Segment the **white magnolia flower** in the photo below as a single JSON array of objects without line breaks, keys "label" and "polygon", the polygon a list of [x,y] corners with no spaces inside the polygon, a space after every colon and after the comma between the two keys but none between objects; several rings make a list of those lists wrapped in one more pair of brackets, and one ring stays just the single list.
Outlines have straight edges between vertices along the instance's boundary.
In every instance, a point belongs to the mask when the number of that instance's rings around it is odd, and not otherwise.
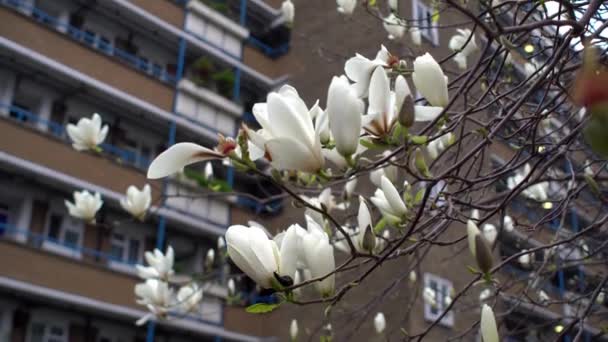
[{"label": "white magnolia flower", "polygon": [[422,38],[420,29],[417,27],[411,27],[409,30],[410,34],[410,37],[414,45],[419,46],[422,44]]},{"label": "white magnolia flower", "polygon": [[358,181],[356,177],[352,177],[349,181],[345,183],[344,190],[345,197],[346,199],[350,199],[352,196],[354,192]]},{"label": "white magnolia flower", "polygon": [[491,297],[492,293],[491,289],[487,288],[480,292],[479,299],[479,301],[482,303],[489,299]]},{"label": "white magnolia flower", "polygon": [[279,246],[280,256],[280,263],[279,267],[281,275],[286,275],[294,279],[300,259],[303,259],[302,243],[302,239],[305,234],[305,230],[297,224],[294,224],[289,227],[282,238]]},{"label": "white magnolia flower", "polygon": [[327,111],[321,111],[316,117],[314,122],[315,126],[315,131],[319,135],[320,143],[326,144],[330,142],[331,138],[331,132],[329,128],[329,117]]},{"label": "white magnolia flower", "polygon": [[237,267],[251,278],[262,288],[271,288],[275,278],[274,273],[278,272],[280,263],[279,256],[279,251],[275,241],[269,239],[264,230],[258,227],[249,227],[241,225],[234,225],[229,227],[225,235],[228,254]]},{"label": "white magnolia flower", "polygon": [[219,150],[214,150],[192,143],[185,142],[173,145],[168,149],[163,152],[153,160],[148,169],[147,176],[150,179],[156,179],[166,177],[172,174],[182,171],[185,166],[202,161],[216,159],[222,159],[227,155],[236,149],[236,143],[231,139],[225,139],[218,144]]},{"label": "white magnolia flower", "polygon": [[410,271],[409,276],[409,280],[411,283],[415,283],[417,280],[417,273],[414,271]]},{"label": "white magnolia flower", "polygon": [[477,51],[478,48],[474,36],[471,36],[473,32],[469,29],[457,29],[457,34],[451,37],[449,44],[449,48],[453,51],[458,53],[454,56],[454,60],[458,65],[460,69],[465,70],[467,67],[467,58]]},{"label": "white magnolia flower", "polygon": [[264,151],[267,158],[276,169],[283,170],[296,170],[306,172],[316,172],[324,166],[324,159],[322,155],[319,132],[315,131],[309,110],[304,102],[299,96],[295,88],[285,85],[277,92],[272,92],[268,94],[266,103],[256,103],[253,108],[253,114],[262,128],[256,132],[247,128],[247,136],[256,147]]},{"label": "white magnolia flower", "polygon": [[290,335],[291,341],[296,341],[298,334],[298,324],[296,319],[294,319],[291,321],[290,328]]},{"label": "white magnolia flower", "polygon": [[151,188],[147,183],[140,192],[133,184],[127,188],[126,197],[120,200],[120,204],[123,209],[128,212],[134,217],[142,221],[143,221],[147,211],[151,204],[152,199],[151,194]]},{"label": "white magnolia flower", "polygon": [[436,293],[436,291],[429,287],[425,287],[423,291],[423,301],[433,307],[437,306]]},{"label": "white magnolia flower", "polygon": [[91,222],[95,220],[95,216],[98,210],[102,207],[103,203],[101,196],[97,191],[94,195],[85,190],[80,192],[76,191],[73,194],[74,203],[70,202],[67,200],[64,201],[69,213],[72,217],[79,218],[86,221]]},{"label": "white magnolia flower", "polygon": [[597,297],[596,298],[596,302],[598,305],[602,305],[604,303],[605,299],[605,293],[606,292],[602,291],[600,292],[599,292]]},{"label": "white magnolia flower", "polygon": [[329,87],[327,101],[327,111],[329,119],[329,126],[336,145],[335,147],[342,156],[349,157],[355,153],[359,144],[359,139],[361,128],[362,115],[364,110],[364,104],[362,100],[358,98],[356,91],[351,85],[345,76],[333,77]]},{"label": "white magnolia flower", "polygon": [[100,144],[102,144],[106,137],[109,129],[108,125],[101,126],[102,122],[100,115],[96,113],[94,113],[91,119],[87,118],[81,118],[76,125],[72,124],[68,124],[66,128],[67,133],[71,140],[73,148],[79,151],[88,150],[96,150]]},{"label": "white magnolia flower", "polygon": [[402,20],[398,18],[395,14],[391,12],[387,17],[383,19],[383,28],[387,31],[388,35],[388,39],[392,40],[394,39],[398,39],[402,38],[406,30],[406,27]]},{"label": "white magnolia flower", "polygon": [[398,0],[388,0],[389,7],[391,10],[392,11],[398,11]]},{"label": "white magnolia flower", "polygon": [[429,155],[433,160],[437,158],[446,148],[450,146],[454,138],[452,131],[447,133],[440,136],[440,137],[429,142],[426,148]]},{"label": "white magnolia flower", "polygon": [[229,297],[230,296],[234,296],[236,293],[236,287],[235,282],[233,278],[230,278],[227,283],[227,288]]},{"label": "white magnolia flower", "polygon": [[382,312],[378,312],[374,318],[374,327],[377,333],[378,334],[382,334],[386,328],[386,322],[384,314]]},{"label": "white magnolia flower", "polygon": [[344,14],[348,15],[352,15],[355,9],[357,4],[357,0],[336,0],[337,4],[337,11]]},{"label": "white magnolia flower", "polygon": [[134,291],[137,298],[137,303],[141,305],[145,305],[151,313],[144,316],[135,323],[138,325],[142,325],[151,319],[158,318],[164,318],[168,312],[171,302],[172,296],[172,292],[167,282],[156,279],[148,279],[143,283],[136,284]]},{"label": "white magnolia flower", "polygon": [[[309,229],[308,234],[305,235],[302,241],[302,245],[307,267],[310,271],[312,278],[324,277],[335,269],[335,263],[333,247],[329,242],[327,234],[321,230],[316,230]],[[315,285],[320,294],[325,297],[330,296],[334,293],[335,287],[335,273],[320,281],[315,282]]]},{"label": "white magnolia flower", "polygon": [[136,265],[139,277],[146,279],[157,279],[168,280],[174,273],[173,267],[174,263],[174,251],[172,247],[168,246],[165,255],[159,249],[155,249],[153,252],[145,252],[144,257],[148,265],[147,267],[140,265]]},{"label": "white magnolia flower", "polygon": [[400,222],[408,210],[397,190],[390,180],[386,177],[382,175],[381,182],[381,188],[376,190],[375,194],[370,199],[381,212],[385,218],[392,222]]},{"label": "white magnolia flower", "polygon": [[[358,251],[363,252],[370,252],[370,250],[366,250],[365,245],[365,234],[367,229],[373,229],[372,221],[370,212],[362,196],[359,196],[359,203],[360,203],[357,217],[358,227],[358,231],[356,236],[353,242]],[[375,247],[376,238],[374,238],[373,244]],[[373,247],[370,248],[373,249]]]},{"label": "white magnolia flower", "polygon": [[467,223],[467,232],[468,244],[471,255],[475,257],[476,255],[476,251],[475,242],[476,236],[481,234],[481,232],[473,220],[468,220]]},{"label": "white magnolia flower", "polygon": [[[530,199],[540,202],[545,202],[548,198],[547,194],[549,187],[549,182],[541,182],[529,186],[525,188],[522,192],[522,194]],[[515,188],[527,178],[531,171],[531,167],[528,163],[523,167],[523,171],[519,171],[514,175],[507,179],[507,185],[510,190],[512,190]]]},{"label": "white magnolia flower", "polygon": [[345,74],[350,80],[354,82],[353,86],[356,90],[359,97],[366,97],[368,93],[371,76],[375,69],[379,66],[388,67],[392,56],[384,46],[381,46],[381,50],[377,54],[375,59],[371,60],[359,54],[349,59],[345,64]]},{"label": "white magnolia flower", "polygon": [[203,297],[203,291],[196,283],[192,283],[181,287],[177,293],[177,301],[179,310],[184,313],[188,313],[193,312],[197,310],[201,301]]},{"label": "white magnolia flower", "polygon": [[483,236],[489,244],[490,246],[493,245],[496,240],[498,233],[496,226],[492,224],[488,223],[483,226],[482,230],[482,234]]},{"label": "white magnolia flower", "polygon": [[478,209],[473,209],[471,212],[470,219],[476,223],[478,223],[479,222],[480,214]]},{"label": "white magnolia flower", "polygon": [[[523,254],[518,257],[518,261],[522,267],[526,268],[530,267],[531,263],[531,255],[528,253],[524,254]],[[526,251],[525,249],[524,251]]]},{"label": "white magnolia flower", "polygon": [[218,251],[222,251],[225,247],[226,246],[225,241],[223,236],[219,236],[217,240],[217,247]]},{"label": "white magnolia flower", "polygon": [[539,290],[538,294],[538,298],[541,303],[546,303],[550,301],[550,298],[547,293],[543,290]]},{"label": "white magnolia flower", "polygon": [[281,6],[281,11],[283,16],[285,20],[288,24],[292,24],[294,21],[295,13],[295,9],[294,4],[290,1],[292,0],[284,0]]},{"label": "white magnolia flower", "polygon": [[363,127],[369,134],[380,137],[390,133],[396,121],[397,117],[396,97],[395,93],[390,90],[390,82],[383,67],[376,67],[371,77],[369,92],[369,106],[366,114],[363,118]]},{"label": "white magnolia flower", "polygon": [[[398,177],[398,167],[394,165],[387,163],[386,166],[376,169],[370,173],[370,179],[373,184],[377,187],[381,187],[381,180],[384,175],[387,178],[392,182],[396,182]],[[391,151],[383,151],[382,158],[385,158],[391,154]]]},{"label": "white magnolia flower", "polygon": [[499,342],[499,339],[497,327],[493,311],[491,307],[486,304],[483,304],[481,315],[481,320],[480,324],[481,334],[484,342]]},{"label": "white magnolia flower", "polygon": [[210,248],[207,252],[205,259],[205,264],[208,269],[212,268],[215,260],[215,250],[212,248]]},{"label": "white magnolia flower", "polygon": [[511,217],[507,215],[503,218],[503,229],[508,232],[510,232],[514,230],[514,223]]},{"label": "white magnolia flower", "polygon": [[416,88],[432,106],[445,108],[449,102],[447,77],[444,74],[441,67],[429,53],[427,53],[422,56],[417,57],[414,62],[414,71],[412,75],[412,79]]}]

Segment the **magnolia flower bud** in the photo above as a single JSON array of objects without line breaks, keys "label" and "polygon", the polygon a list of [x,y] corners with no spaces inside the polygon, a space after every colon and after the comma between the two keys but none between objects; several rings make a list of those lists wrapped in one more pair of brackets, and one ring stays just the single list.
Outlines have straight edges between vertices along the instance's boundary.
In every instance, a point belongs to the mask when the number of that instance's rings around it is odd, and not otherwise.
[{"label": "magnolia flower bud", "polygon": [[392,11],[398,11],[398,0],[388,0],[389,7],[391,10]]},{"label": "magnolia flower bud", "polygon": [[493,265],[493,260],[492,253],[487,243],[483,237],[480,234],[475,237],[475,254],[478,266],[483,273],[486,274],[490,271]]},{"label": "magnolia flower bud", "polygon": [[335,142],[337,151],[344,157],[348,157],[355,153],[358,147],[362,121],[362,116],[364,109],[363,101],[358,97],[356,92],[345,76],[333,78],[329,87],[327,101],[327,109],[329,120],[329,126]]},{"label": "magnolia flower bud", "polygon": [[481,323],[480,321],[481,334],[484,342],[499,342],[499,339],[497,327],[493,311],[491,307],[486,304],[484,304],[482,308],[481,315]]},{"label": "magnolia flower bud", "polygon": [[429,287],[425,287],[423,291],[423,298],[424,302],[432,306],[432,307],[436,307],[437,303],[436,298],[436,291]]},{"label": "magnolia flower bud", "polygon": [[604,303],[605,299],[605,293],[606,292],[602,291],[600,292],[599,292],[597,297],[596,298],[596,302],[598,305],[602,305]]},{"label": "magnolia flower bud", "polygon": [[441,67],[429,53],[426,53],[425,55],[417,57],[414,62],[414,70],[412,77],[416,88],[432,106],[442,107],[446,107],[449,102],[447,78],[442,71]]},{"label": "magnolia flower bud", "polygon": [[409,274],[409,280],[412,284],[416,282],[417,280],[417,273],[415,271],[411,271]]},{"label": "magnolia flower bud", "polygon": [[290,328],[290,335],[291,341],[296,341],[298,334],[298,324],[296,319],[294,319],[291,321]]},{"label": "magnolia flower bud", "polygon": [[496,226],[493,225],[488,223],[483,226],[482,231],[483,236],[489,244],[489,245],[493,245],[497,237],[498,232]]},{"label": "magnolia flower bud", "polygon": [[215,250],[213,249],[209,249],[207,252],[205,260],[205,267],[209,270],[212,268],[215,260]]},{"label": "magnolia flower bud", "polygon": [[369,225],[365,228],[362,243],[362,248],[370,253],[372,253],[376,245],[376,238],[373,232],[373,228]]},{"label": "magnolia flower bud", "polygon": [[281,10],[283,17],[288,24],[291,25],[293,24],[295,15],[295,8],[291,0],[284,0],[281,6]]},{"label": "magnolia flower bud", "polygon": [[[522,267],[527,268],[529,268],[531,264],[531,257],[529,253],[525,253],[527,254],[523,254],[518,257],[518,261]],[[527,250],[524,250],[521,252],[525,251]]]},{"label": "magnolia flower bud", "polygon": [[510,232],[514,230],[514,223],[511,217],[509,216],[505,216],[503,219],[503,227],[505,231]]},{"label": "magnolia flower bud", "polygon": [[377,333],[378,334],[382,334],[386,328],[386,322],[384,314],[382,312],[378,312],[374,318],[374,327]]},{"label": "magnolia flower bud", "polygon": [[230,278],[227,283],[228,295],[230,296],[234,296],[236,292],[235,282],[233,278]]},{"label": "magnolia flower bud", "polygon": [[355,177],[353,177],[345,184],[344,189],[344,195],[345,199],[350,199],[352,196],[356,187],[357,183],[357,178]]},{"label": "magnolia flower bud", "polygon": [[546,292],[542,290],[539,290],[538,294],[538,298],[541,303],[545,304],[550,301],[550,298]]},{"label": "magnolia flower bud", "polygon": [[402,38],[406,30],[405,23],[402,22],[394,13],[390,13],[383,21],[383,28],[387,31],[388,35],[388,39],[398,39]]},{"label": "magnolia flower bud", "polygon": [[219,236],[217,240],[217,247],[218,251],[222,251],[225,247],[225,240],[223,236]]},{"label": "magnolia flower bud", "polygon": [[337,11],[340,13],[347,15],[351,15],[354,11],[357,4],[357,0],[337,0]]},{"label": "magnolia flower bud", "polygon": [[484,302],[489,299],[492,294],[492,293],[491,289],[487,288],[480,292],[479,299],[479,301],[483,303]]},{"label": "magnolia flower bud", "polygon": [[476,223],[478,223],[480,217],[479,210],[475,209],[474,208],[471,212],[470,219]]}]

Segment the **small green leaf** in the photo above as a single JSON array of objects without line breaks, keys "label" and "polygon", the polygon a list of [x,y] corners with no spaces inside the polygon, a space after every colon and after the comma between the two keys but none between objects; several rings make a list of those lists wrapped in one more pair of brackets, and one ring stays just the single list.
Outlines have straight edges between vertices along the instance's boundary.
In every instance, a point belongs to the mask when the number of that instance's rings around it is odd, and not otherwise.
[{"label": "small green leaf", "polygon": [[256,314],[261,314],[270,312],[274,310],[279,307],[282,303],[271,304],[265,303],[258,303],[251,305],[246,308],[246,312]]},{"label": "small green leaf", "polygon": [[386,146],[374,143],[372,141],[365,139],[361,139],[360,142],[361,145],[369,149],[384,149]]},{"label": "small green leaf", "polygon": [[411,136],[410,138],[412,142],[413,143],[417,145],[424,145],[426,144],[428,140],[428,136]]},{"label": "small green leaf", "polygon": [[415,195],[414,200],[414,204],[419,204],[422,200],[424,196],[425,192],[425,190],[424,188],[419,190],[418,191]]},{"label": "small green leaf", "polygon": [[384,217],[379,221],[378,222],[373,229],[376,234],[379,234],[386,225],[387,221]]}]

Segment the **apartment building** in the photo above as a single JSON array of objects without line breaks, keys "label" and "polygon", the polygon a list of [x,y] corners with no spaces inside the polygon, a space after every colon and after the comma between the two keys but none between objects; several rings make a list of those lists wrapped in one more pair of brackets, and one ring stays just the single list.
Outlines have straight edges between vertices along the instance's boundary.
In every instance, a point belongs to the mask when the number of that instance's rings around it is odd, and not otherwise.
[{"label": "apartment building", "polygon": [[[225,310],[227,269],[217,261],[212,270],[203,270],[204,256],[231,222],[231,211],[272,214],[281,211],[280,201],[264,207],[247,198],[205,197],[209,187],[201,185],[202,168],[191,168],[182,176],[163,181],[148,181],[144,175],[150,160],[172,143],[190,141],[214,147],[219,133],[232,137],[242,121],[251,122],[251,106],[288,79],[278,66],[290,49],[290,32],[277,9],[261,0],[130,0],[0,0],[0,222],[0,340],[15,342],[52,342],[219,341],[257,341],[261,338],[243,331],[238,324],[227,328],[224,323],[232,313]],[[132,288],[138,282],[133,265],[143,262],[144,251],[169,245],[176,249],[176,271],[187,273],[213,272],[213,281],[205,284],[205,296],[198,313],[140,327],[133,324],[147,309],[136,304]],[[111,129],[99,152],[76,152],[71,146],[64,127],[97,112]],[[80,189],[101,193],[104,205],[94,225],[69,217],[63,201]],[[152,186],[153,206],[144,222],[130,219],[118,204],[130,184],[140,188],[146,183]],[[273,191],[243,177],[236,182],[231,169],[219,163],[212,166],[223,190],[235,188],[247,191]]]},{"label": "apartment building", "polygon": [[[433,28],[433,9],[431,1],[419,0],[399,1],[399,11],[404,17],[416,20],[425,27],[421,30],[422,46],[413,45],[408,34],[399,41],[388,40],[379,20],[358,6],[352,17],[338,14],[334,0],[295,1],[296,13],[290,59],[291,82],[309,105],[320,98],[323,107],[331,77],[343,74],[344,61],[358,53],[370,58],[375,56],[381,42],[393,53],[409,60],[428,51],[437,58],[444,58],[453,52],[447,48],[450,37],[468,20],[455,11],[442,11],[439,18],[442,29]],[[378,341],[372,322],[376,311],[385,312],[390,340],[405,340],[402,330],[410,334],[420,333],[444,311],[448,299],[467,285],[473,276],[466,269],[466,265],[475,265],[475,260],[469,255],[466,239],[455,245],[430,249],[421,264],[414,258],[388,261],[363,283],[356,286],[334,308],[331,322],[335,340]],[[539,251],[531,255],[531,266],[524,266],[516,258],[496,276],[504,290],[496,299],[492,294],[490,303],[499,303],[496,312],[505,323],[501,326],[501,337],[506,341],[553,341],[560,335],[560,331],[577,317],[590,303],[580,298],[594,289],[608,270],[602,264],[603,253],[600,235],[587,235],[585,247],[575,243],[563,244],[550,257]],[[527,249],[571,236],[593,222],[601,212],[601,207],[586,189],[571,204],[566,218],[556,217],[540,225],[535,225],[553,211],[550,204],[531,201],[522,196],[512,200],[504,212],[488,218],[481,224],[490,223],[498,227],[499,235],[493,249],[496,264],[514,254]],[[284,305],[278,310],[261,318],[236,312],[243,320],[248,319],[247,332],[264,335],[278,334],[281,340],[288,340],[290,321],[295,318],[299,323],[301,338],[315,340],[324,333],[324,305]],[[481,341],[475,322],[479,321],[481,307],[479,297],[484,287],[474,287],[441,321],[423,340],[444,341],[451,339],[465,341]],[[578,108],[570,104],[563,104],[550,110],[554,114],[546,129],[554,133],[553,138],[567,136],[570,127],[578,122],[575,118]],[[515,59],[512,82],[521,82],[526,72],[523,60],[532,55],[540,65],[544,62],[542,40],[532,40],[527,44],[521,44]],[[593,317],[585,322],[582,341],[600,341],[608,339],[602,334],[607,307],[605,303],[592,304]],[[505,141],[496,138],[490,149],[484,171],[498,170],[518,151]],[[560,159],[548,173],[554,177],[570,175],[572,171],[581,172],[585,159],[594,159],[590,150],[582,150],[573,160]],[[466,233],[465,225],[454,223],[442,235],[441,241],[461,239]],[[546,260],[558,266],[545,271],[544,282],[536,281],[534,270]],[[423,301],[421,293],[426,286],[435,290],[437,305],[433,306]],[[443,64],[444,73],[451,79],[461,73],[454,62]],[[288,222],[274,219],[266,226],[276,230],[286,229]],[[563,186],[550,184],[549,198],[566,192]],[[515,230],[505,229],[502,222],[508,214],[515,223]],[[374,188],[359,181],[357,190],[367,194],[373,193]],[[352,279],[351,273],[346,272],[345,276],[337,275],[338,286]],[[413,269],[418,275],[415,285],[408,281],[408,274]],[[496,188],[497,192],[506,190],[508,174]],[[248,217],[236,214],[234,222],[245,223]],[[538,299],[540,289],[550,297],[549,301]],[[488,117],[503,109],[494,107],[488,110]],[[301,221],[302,212],[294,210],[292,216]],[[545,97],[540,91],[535,98],[540,102]],[[570,341],[575,337],[568,333],[562,340]],[[337,259],[346,257],[336,250]],[[587,260],[584,266],[579,266],[581,258]],[[226,322],[236,326],[239,322]],[[521,291],[527,287],[526,296]]]}]

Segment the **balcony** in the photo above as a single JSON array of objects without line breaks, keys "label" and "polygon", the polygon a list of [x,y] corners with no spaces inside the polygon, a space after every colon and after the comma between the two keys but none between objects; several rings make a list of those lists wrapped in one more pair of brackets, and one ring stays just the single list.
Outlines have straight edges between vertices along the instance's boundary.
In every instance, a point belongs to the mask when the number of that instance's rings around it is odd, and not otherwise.
[{"label": "balcony", "polygon": [[[15,157],[20,158],[50,169],[85,181],[122,194],[130,184],[142,187],[145,183],[149,183],[154,187],[160,188],[160,184],[146,179],[144,174],[136,169],[119,165],[107,158],[101,158],[95,154],[78,152],[63,141],[50,135],[46,135],[29,128],[24,127],[17,123],[6,120],[0,120],[0,131],[4,133],[0,138],[0,150]],[[153,203],[158,203],[158,191],[155,191]]]},{"label": "balcony", "polygon": [[[0,20],[3,24],[0,28],[0,35],[74,69],[82,72],[96,79],[168,111],[172,109],[174,91],[171,85],[175,81],[174,76],[162,68],[153,65],[125,51],[115,48],[109,43],[70,26],[61,26],[57,20],[34,8],[23,9],[23,2],[19,0],[4,0],[0,9]],[[40,23],[47,25],[44,28]]]},{"label": "balcony", "polygon": [[181,29],[183,25],[185,12],[179,5],[168,0],[158,0],[154,1],[144,0],[128,0],[132,3],[153,15],[178,28]]}]

